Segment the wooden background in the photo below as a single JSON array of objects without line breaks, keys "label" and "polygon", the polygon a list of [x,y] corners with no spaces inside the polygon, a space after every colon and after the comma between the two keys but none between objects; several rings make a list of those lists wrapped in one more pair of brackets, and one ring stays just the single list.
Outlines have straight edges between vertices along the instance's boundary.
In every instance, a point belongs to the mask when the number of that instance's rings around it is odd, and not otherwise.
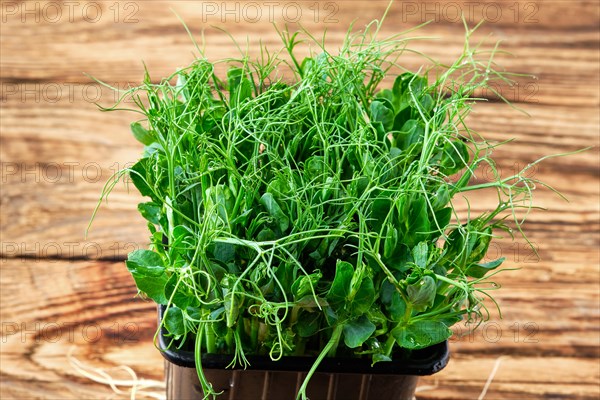
[{"label": "wooden background", "polygon": [[[235,50],[228,37],[210,26],[226,27],[238,40],[277,44],[269,19],[294,26],[297,21],[318,33],[327,28],[331,43],[338,42],[352,19],[359,26],[380,16],[388,3],[381,1],[280,1],[276,2],[142,1],[1,1],[1,212],[1,319],[0,398],[55,399],[109,398],[113,391],[78,375],[65,358],[70,349],[81,362],[103,369],[126,364],[145,378],[162,379],[162,358],[152,345],[155,320],[153,305],[134,298],[135,287],[122,262],[127,252],[146,245],[145,224],[136,213],[137,196],[120,183],[99,214],[87,241],[82,236],[102,187],[115,170],[136,159],[142,149],[129,135],[128,124],[137,117],[129,113],[101,114],[93,103],[111,104],[115,95],[95,84],[84,72],[123,89],[143,79],[143,60],[156,80],[191,62],[193,46],[171,8],[180,13],[196,35],[205,28],[206,52],[213,59],[229,56]],[[464,31],[457,15],[462,11],[471,23],[486,20],[477,37],[503,41],[504,48],[512,53],[498,59],[509,71],[533,74],[538,78],[520,78],[518,87],[500,87],[501,93],[529,113],[529,117],[495,101],[479,105],[471,120],[472,126],[492,140],[516,139],[495,154],[504,177],[543,155],[595,146],[583,154],[551,160],[534,169],[534,175],[563,192],[570,200],[566,202],[544,189],[537,193],[538,204],[550,210],[534,212],[525,228],[539,252],[539,259],[521,242],[506,241],[491,250],[508,258],[508,265],[523,268],[497,277],[503,288],[496,294],[505,316],[470,335],[453,338],[451,363],[439,375],[422,379],[419,399],[477,399],[495,363],[500,362],[486,399],[565,398],[597,399],[600,395],[599,234],[599,7],[597,1],[510,1],[504,2],[396,2],[383,31],[395,33],[430,19],[434,21],[421,32],[438,39],[414,45],[437,59],[448,62],[460,52]],[[407,67],[418,68],[424,60],[408,53],[402,60]]]}]

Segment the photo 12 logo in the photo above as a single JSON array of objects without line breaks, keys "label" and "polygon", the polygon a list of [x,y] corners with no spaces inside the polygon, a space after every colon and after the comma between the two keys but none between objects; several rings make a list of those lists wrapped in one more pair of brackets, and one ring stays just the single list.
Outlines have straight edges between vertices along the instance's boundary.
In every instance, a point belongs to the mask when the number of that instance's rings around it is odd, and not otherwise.
[{"label": "photo 12 logo", "polygon": [[502,341],[511,341],[515,343],[532,344],[536,344],[540,341],[538,335],[540,332],[540,326],[535,322],[530,321],[526,322],[514,322],[509,326],[505,326],[495,321],[488,321],[476,326],[469,326],[469,324],[458,324],[452,327],[454,334],[450,341],[455,342],[467,342],[472,343],[483,340],[487,343],[498,343]]},{"label": "photo 12 logo", "polygon": [[124,260],[129,253],[141,248],[140,244],[135,242],[126,242],[100,243],[88,241],[82,242],[71,241],[63,242],[52,241],[44,242],[24,242],[2,241],[0,247],[0,252],[2,256],[1,262],[8,262],[11,260],[19,260],[23,264],[29,264],[36,262],[47,264],[62,262],[75,262],[81,260],[99,260],[120,261]]},{"label": "photo 12 logo", "polygon": [[336,17],[340,8],[338,3],[332,1],[320,2],[282,2],[272,1],[260,2],[222,1],[220,2],[203,2],[200,4],[203,23],[216,20],[222,23],[233,22],[238,23],[242,22],[247,23],[267,22],[271,23],[279,21],[284,21],[288,23],[306,22],[323,23],[338,23],[339,21]]},{"label": "photo 12 logo", "polygon": [[129,94],[129,90],[137,86],[136,82],[118,82],[110,83],[106,82],[102,84],[97,83],[59,82],[2,82],[0,85],[0,103],[14,102],[43,104],[72,103],[87,103],[92,104],[95,108],[99,104],[135,104],[135,99]]},{"label": "photo 12 logo", "polygon": [[2,24],[11,21],[19,21],[22,23],[44,23],[53,24],[63,22],[69,22],[84,21],[90,23],[96,23],[100,21],[104,18],[109,18],[116,23],[136,23],[140,20],[136,17],[140,10],[139,3],[130,1],[106,3],[82,1],[4,1],[1,6]]},{"label": "photo 12 logo", "polygon": [[121,324],[116,322],[108,326],[102,326],[98,324],[84,324],[73,322],[34,322],[30,323],[20,322],[1,322],[1,343],[7,343],[11,340],[17,340],[21,343],[28,343],[32,342],[39,343],[45,342],[50,343],[64,342],[73,343],[80,340],[90,343],[94,343],[103,338],[107,338],[114,341],[123,343],[138,342],[138,337],[139,327],[136,323],[130,322]]},{"label": "photo 12 logo", "polygon": [[539,23],[537,16],[539,9],[539,3],[530,1],[524,2],[515,1],[513,2],[486,2],[470,1],[464,2],[442,1],[431,2],[415,1],[402,1],[400,5],[402,18],[402,22],[408,22],[416,20],[423,22],[429,21],[436,22],[443,22],[460,23],[463,19],[473,22],[484,21],[487,23],[496,23],[500,21],[518,23]]},{"label": "photo 12 logo", "polygon": [[116,162],[109,166],[104,166],[96,162],[84,162],[86,163],[65,161],[63,162],[28,163],[8,162],[0,162],[1,184],[20,183],[44,183],[51,184],[84,182],[93,184],[100,182],[104,182],[112,178],[113,182],[121,181],[127,186],[130,182],[130,176],[123,172],[134,164],[130,162],[122,164]]}]

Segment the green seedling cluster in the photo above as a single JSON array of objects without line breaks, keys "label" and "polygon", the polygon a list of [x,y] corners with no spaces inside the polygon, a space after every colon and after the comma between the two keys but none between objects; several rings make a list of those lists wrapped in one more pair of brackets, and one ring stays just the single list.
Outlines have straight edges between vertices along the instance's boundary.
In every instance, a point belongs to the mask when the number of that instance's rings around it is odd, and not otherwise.
[{"label": "green seedling cluster", "polygon": [[[494,69],[493,57],[497,49],[482,50],[469,44],[473,30],[467,29],[464,50],[453,64],[390,76],[401,68],[401,57],[410,41],[402,35],[377,39],[380,23],[376,21],[357,34],[350,30],[342,46],[334,52],[307,32],[292,34],[280,30],[283,47],[273,54],[263,48],[257,60],[247,56],[210,63],[204,56],[157,84],[147,76],[143,84],[127,92],[145,118],[131,125],[134,136],[145,145],[143,157],[124,172],[147,201],[138,205],[140,215],[148,221],[151,249],[133,251],[125,262],[142,295],[168,307],[163,322],[174,347],[194,347],[199,376],[206,395],[216,394],[202,372],[201,355],[207,353],[230,354],[234,365],[247,365],[246,355],[267,355],[276,360],[289,355],[315,357],[315,362],[297,396],[305,399],[307,383],[324,356],[369,357],[373,363],[401,359],[406,353],[444,341],[451,336],[450,326],[462,320],[481,321],[489,314],[484,302],[494,288],[488,278],[497,272],[504,259],[482,262],[491,241],[500,233],[521,228],[515,209],[529,206],[535,181],[523,173],[482,183],[472,183],[480,167],[495,169],[491,154],[495,146],[468,128],[465,120],[476,100],[473,94],[508,76]],[[497,190],[497,207],[477,215],[456,212],[455,199],[475,190]],[[218,77],[215,71],[222,65],[228,66],[226,77]],[[311,49],[308,57],[298,58],[298,48]],[[116,185],[114,180],[107,185],[103,198]],[[394,83],[382,89],[385,78]]]}]

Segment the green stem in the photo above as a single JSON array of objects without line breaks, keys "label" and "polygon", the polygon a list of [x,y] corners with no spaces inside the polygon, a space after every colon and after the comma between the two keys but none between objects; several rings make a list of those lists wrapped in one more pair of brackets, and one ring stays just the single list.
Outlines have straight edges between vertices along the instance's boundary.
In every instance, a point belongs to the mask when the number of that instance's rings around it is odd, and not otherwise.
[{"label": "green stem", "polygon": [[340,324],[335,327],[330,339],[317,358],[308,373],[303,382],[297,395],[297,399],[308,400],[306,393],[307,387],[310,380],[312,376],[316,371],[319,365],[325,357],[331,350],[331,349],[336,347],[341,335],[344,326]]},{"label": "green stem", "polygon": [[436,274],[436,278],[441,281],[445,282],[459,289],[460,289],[468,296],[469,292],[469,288],[468,284],[467,284],[460,282],[455,281],[444,276],[443,276]]},{"label": "green stem", "polygon": [[424,319],[428,319],[435,316],[442,314],[443,314],[452,308],[452,304],[449,304],[442,308],[428,313],[422,314],[420,314],[412,318],[412,322]]},{"label": "green stem", "polygon": [[396,342],[395,338],[394,337],[390,331],[390,334],[385,344],[384,351],[386,356],[391,357],[391,355],[394,345]]},{"label": "green stem", "polygon": [[230,353],[233,353],[234,342],[233,329],[229,328],[227,331],[227,333],[225,339],[227,347]]},{"label": "green stem", "polygon": [[302,356],[305,355],[306,341],[304,338],[300,338],[296,343],[295,352],[294,350],[294,355],[298,356]]},{"label": "green stem", "polygon": [[460,192],[465,191],[466,187],[478,165],[481,160],[476,160],[471,164],[457,182],[452,185],[451,186],[450,194],[450,198],[453,198],[455,194]]},{"label": "green stem", "polygon": [[300,308],[301,307],[295,306],[292,309],[290,317],[290,326],[293,326],[297,321]]},{"label": "green stem", "polygon": [[[461,187],[458,186],[458,184],[456,185],[458,188],[458,192],[462,192],[492,188],[501,188],[505,187],[510,182],[516,180],[518,181],[523,180],[521,173],[509,177],[492,182],[490,182],[479,184]],[[508,185],[511,186],[513,185]]]},{"label": "green stem", "polygon": [[[338,347],[339,341],[341,337],[341,328],[339,334],[336,334],[337,326],[332,335],[332,339],[334,339],[334,340],[331,345],[327,354],[328,357],[335,357]],[[328,344],[329,346],[329,341]]]},{"label": "green stem", "polygon": [[468,286],[459,282],[456,281],[448,278],[444,276],[437,274],[436,273],[436,278],[453,286],[466,290],[468,289]]},{"label": "green stem", "polygon": [[258,318],[252,318],[251,321],[251,330],[250,334],[251,340],[251,345],[253,349],[255,349],[256,354],[258,354],[258,346],[259,348],[258,340],[259,326],[259,322]]},{"label": "green stem", "polygon": [[211,383],[208,380],[204,374],[201,362],[202,347],[202,343],[203,331],[205,328],[204,324],[200,324],[196,335],[195,344],[195,360],[196,370],[204,395],[204,399],[211,397],[216,400],[217,393],[214,390]]},{"label": "green stem", "polygon": [[207,353],[213,354],[216,353],[216,336],[213,329],[209,326],[205,326],[204,331],[205,329],[206,345],[206,349]]},{"label": "green stem", "polygon": [[420,315],[413,318],[413,321],[426,320],[440,320],[436,318],[437,316],[442,315],[446,318],[448,318],[462,315],[466,312],[462,311],[458,311],[450,313],[444,314],[442,311],[438,312]]},{"label": "green stem", "polygon": [[407,325],[410,320],[412,316],[412,314],[413,308],[411,303],[409,302],[406,303],[406,308],[404,317],[404,321]]}]

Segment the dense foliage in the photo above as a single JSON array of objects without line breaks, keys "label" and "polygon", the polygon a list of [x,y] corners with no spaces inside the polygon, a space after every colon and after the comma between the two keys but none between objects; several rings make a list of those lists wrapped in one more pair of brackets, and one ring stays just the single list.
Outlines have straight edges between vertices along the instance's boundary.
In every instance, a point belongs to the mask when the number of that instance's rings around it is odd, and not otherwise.
[{"label": "dense foliage", "polygon": [[[138,191],[149,199],[138,207],[151,233],[151,249],[131,252],[126,263],[141,293],[160,304],[169,305],[163,324],[178,344],[194,341],[199,366],[201,352],[232,354],[234,363],[245,364],[245,354],[269,354],[274,360],[287,355],[319,356],[317,361],[326,356],[371,357],[374,362],[389,361],[406,349],[419,349],[448,339],[452,325],[464,318],[479,320],[486,317],[482,299],[489,296],[486,274],[499,266],[504,259],[482,262],[494,233],[507,229],[503,220],[530,197],[531,181],[520,175],[475,185],[471,179],[480,166],[495,167],[490,155],[494,146],[469,130],[464,121],[474,102],[473,93],[506,76],[492,69],[494,49],[482,61],[466,40],[464,51],[452,66],[438,65],[428,73],[401,72],[386,90],[379,87],[385,77],[398,68],[398,58],[409,41],[399,36],[376,40],[377,22],[361,33],[349,34],[339,52],[333,53],[306,32],[301,36],[280,32],[284,51],[272,54],[264,49],[257,60],[245,57],[212,63],[203,57],[155,85],[148,75],[143,85],[129,91],[146,120],[131,124],[134,136],[146,146],[142,158],[126,172]],[[493,188],[498,191],[498,207],[480,215],[458,215],[452,201],[462,192]],[[297,59],[297,47],[309,43],[318,49],[302,60]],[[219,78],[215,71],[222,63],[229,66],[226,79]],[[199,375],[207,394],[211,390],[199,367]]]}]

